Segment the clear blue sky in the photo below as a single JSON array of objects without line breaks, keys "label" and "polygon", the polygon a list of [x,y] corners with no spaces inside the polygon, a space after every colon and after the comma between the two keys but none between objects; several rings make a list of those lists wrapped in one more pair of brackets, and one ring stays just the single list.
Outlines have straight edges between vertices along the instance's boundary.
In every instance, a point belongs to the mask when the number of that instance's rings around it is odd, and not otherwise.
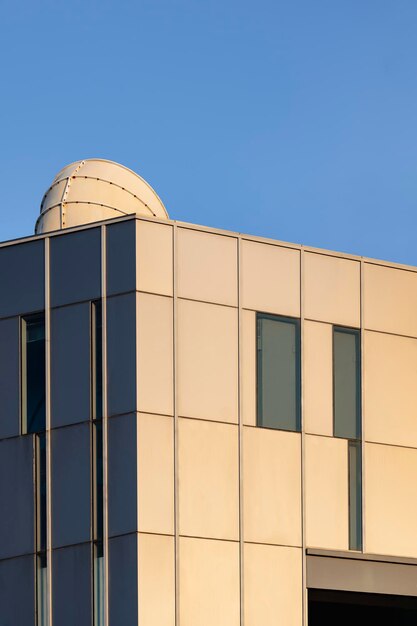
[{"label": "clear blue sky", "polygon": [[172,218],[181,220],[417,265],[417,0],[157,0],[1,0],[0,40],[1,80],[0,96],[1,162],[0,240],[31,234],[42,196],[57,171],[70,161],[97,156],[117,161],[140,173],[160,194]]}]

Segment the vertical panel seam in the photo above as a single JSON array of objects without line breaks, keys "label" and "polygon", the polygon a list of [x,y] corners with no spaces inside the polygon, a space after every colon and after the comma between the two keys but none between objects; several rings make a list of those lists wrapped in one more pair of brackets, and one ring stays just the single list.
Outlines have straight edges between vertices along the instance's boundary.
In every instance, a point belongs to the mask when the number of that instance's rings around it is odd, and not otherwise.
[{"label": "vertical panel seam", "polygon": [[102,308],[102,365],[103,369],[102,376],[103,380],[102,401],[102,417],[103,459],[103,549],[104,571],[104,579],[103,584],[104,590],[104,625],[108,626],[109,622],[109,587],[108,583],[109,561],[108,530],[108,421],[107,390],[107,283],[106,234],[106,225],[101,225],[101,286]]},{"label": "vertical panel seam", "polygon": [[366,552],[365,501],[365,483],[364,479],[365,473],[365,396],[364,374],[365,372],[364,329],[364,261],[362,256],[360,263],[360,332],[361,336],[360,347],[360,377],[361,411],[361,502],[362,506],[361,517],[362,545],[362,553]]},{"label": "vertical panel seam", "polygon": [[50,238],[46,236],[45,241],[44,255],[45,269],[44,284],[45,294],[45,342],[46,352],[45,356],[46,402],[45,410],[46,424],[46,461],[47,465],[46,469],[47,475],[47,588],[48,624],[51,626],[53,621],[52,616],[52,503],[51,448],[51,404],[50,400],[51,390],[50,374],[51,350],[50,307]]},{"label": "vertical panel seam", "polygon": [[177,274],[178,270],[177,255],[177,224],[174,222],[172,231],[173,243],[172,256],[173,268],[172,272],[173,290],[173,375],[174,379],[173,390],[174,394],[173,403],[173,410],[174,418],[173,422],[174,434],[173,442],[174,448],[174,549],[174,570],[175,592],[175,625],[179,626],[180,622],[180,611],[179,604],[180,600],[179,585],[179,483],[178,442],[178,308],[177,285]]},{"label": "vertical panel seam", "polygon": [[305,450],[306,444],[304,398],[304,378],[305,370],[304,347],[305,334],[304,303],[304,247],[302,246],[300,250],[300,341],[301,380],[300,382],[301,390],[301,483],[301,512],[302,552],[302,623],[307,626],[308,622],[308,609],[306,565],[306,501],[305,484],[306,480],[305,471]]},{"label": "vertical panel seam", "polygon": [[242,387],[242,300],[241,296],[242,288],[241,255],[242,247],[240,235],[237,239],[237,249],[238,261],[237,265],[238,313],[238,452],[239,456],[238,460],[239,500],[239,588],[240,610],[240,625],[244,626],[244,531],[243,508],[243,442]]}]

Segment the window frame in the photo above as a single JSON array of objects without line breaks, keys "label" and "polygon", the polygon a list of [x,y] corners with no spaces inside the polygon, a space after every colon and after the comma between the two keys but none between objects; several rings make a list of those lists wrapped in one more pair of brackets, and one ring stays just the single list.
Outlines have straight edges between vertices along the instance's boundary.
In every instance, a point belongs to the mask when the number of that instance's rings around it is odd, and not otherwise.
[{"label": "window frame", "polygon": [[[352,441],[362,441],[362,364],[361,341],[361,329],[359,328],[337,325],[332,325],[332,436],[336,438]],[[336,434],[336,394],[335,341],[335,332],[352,335],[356,337],[357,355],[356,380],[356,417],[357,437],[347,437],[342,435]]]},{"label": "window frame", "polygon": [[[47,365],[47,352],[46,329],[46,318],[45,311],[44,310],[20,316],[19,343],[19,358],[20,362],[19,367],[20,379],[19,383],[20,391],[20,434],[22,435],[42,433],[46,431],[46,411],[47,393],[46,389],[47,377],[46,369]],[[27,391],[27,324],[38,320],[42,320],[44,329],[44,383],[45,405],[45,424],[43,429],[37,430],[28,430],[27,400],[28,396]]]},{"label": "window frame", "polygon": [[[302,418],[301,409],[302,405],[301,398],[302,389],[301,370],[301,322],[300,318],[262,312],[256,312],[255,323],[256,340],[255,338],[256,360],[256,425],[257,427],[286,432],[302,432]],[[295,331],[295,411],[296,429],[291,429],[271,426],[262,424],[262,411],[263,407],[261,390],[262,372],[262,361],[260,357],[261,350],[259,347],[260,336],[259,331],[259,320],[265,319],[294,325]]]}]

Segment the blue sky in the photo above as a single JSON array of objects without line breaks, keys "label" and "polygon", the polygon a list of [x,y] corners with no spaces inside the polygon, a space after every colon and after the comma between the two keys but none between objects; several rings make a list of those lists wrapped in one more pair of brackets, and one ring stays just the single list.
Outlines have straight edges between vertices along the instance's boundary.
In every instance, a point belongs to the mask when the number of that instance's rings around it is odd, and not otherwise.
[{"label": "blue sky", "polygon": [[413,0],[210,0],[66,0],[1,0],[0,43],[1,72],[0,109],[1,168],[0,240],[31,234],[43,193],[58,170],[71,161],[95,156],[115,160],[137,171],[154,186],[174,219],[417,265],[417,2]]}]

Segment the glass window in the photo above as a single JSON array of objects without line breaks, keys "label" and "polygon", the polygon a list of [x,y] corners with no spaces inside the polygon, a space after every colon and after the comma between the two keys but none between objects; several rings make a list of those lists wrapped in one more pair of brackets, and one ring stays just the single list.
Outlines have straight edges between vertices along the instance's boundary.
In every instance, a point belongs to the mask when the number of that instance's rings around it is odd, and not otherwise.
[{"label": "glass window", "polygon": [[102,308],[101,301],[96,301],[92,303],[92,361],[93,365],[92,380],[93,419],[102,419],[102,405],[103,387],[102,380],[103,376],[102,357]]},{"label": "glass window", "polygon": [[348,446],[349,468],[349,549],[354,550],[362,550],[362,481],[361,444],[357,441],[349,441]]},{"label": "glass window", "polygon": [[263,314],[257,314],[257,426],[295,431],[299,431],[301,426],[300,411],[300,357],[299,320]]},{"label": "glass window", "polygon": [[361,421],[360,344],[360,334],[358,330],[345,328],[335,327],[333,333],[333,380],[334,402],[334,436],[352,439],[361,439]]},{"label": "glass window", "polygon": [[46,528],[47,512],[46,476],[46,442],[45,433],[42,433],[36,436],[36,493],[37,523],[37,552],[45,552],[47,547],[46,544],[47,532]]},{"label": "glass window", "polygon": [[33,433],[40,432],[45,430],[45,320],[43,314],[38,314],[22,319],[22,399],[22,433]]},{"label": "glass window", "polygon": [[36,578],[37,594],[37,626],[46,626],[47,622],[47,558],[46,554],[47,544],[47,525],[46,462],[46,440],[45,433],[35,435],[35,439],[36,495],[36,540],[37,562]]},{"label": "glass window", "polygon": [[104,519],[103,508],[103,427],[102,419],[103,415],[103,381],[102,322],[102,306],[100,300],[92,303],[92,329],[91,360],[93,365],[92,370],[92,388],[91,392],[92,400],[93,430],[93,534],[94,542],[93,546],[94,554],[93,573],[94,595],[94,626],[102,626],[104,622],[104,569],[103,546],[103,523]]}]

